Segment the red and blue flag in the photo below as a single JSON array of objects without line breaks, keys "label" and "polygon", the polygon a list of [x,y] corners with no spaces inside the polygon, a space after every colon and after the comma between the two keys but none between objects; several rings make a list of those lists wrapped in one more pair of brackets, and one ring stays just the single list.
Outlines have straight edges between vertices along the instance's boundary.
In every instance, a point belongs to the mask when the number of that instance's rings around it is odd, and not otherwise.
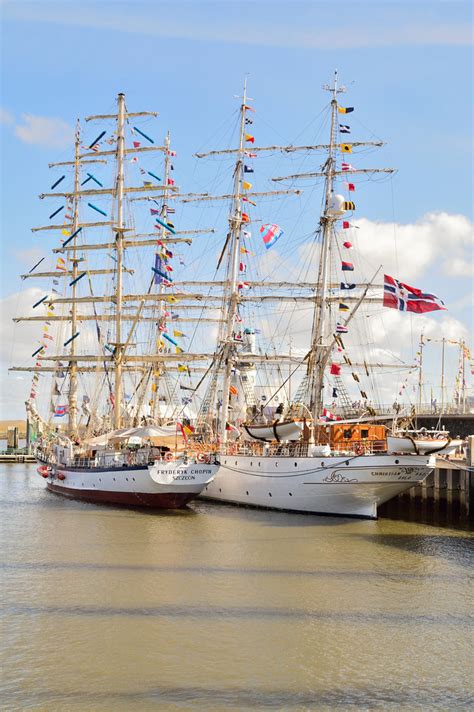
[{"label": "red and blue flag", "polygon": [[417,313],[425,313],[438,310],[446,310],[443,301],[433,294],[423,292],[419,289],[410,286],[388,275],[384,275],[384,291],[383,306],[401,311]]},{"label": "red and blue flag", "polygon": [[280,237],[284,234],[283,230],[276,224],[265,224],[261,226],[260,231],[266,249],[268,249],[275,244]]}]

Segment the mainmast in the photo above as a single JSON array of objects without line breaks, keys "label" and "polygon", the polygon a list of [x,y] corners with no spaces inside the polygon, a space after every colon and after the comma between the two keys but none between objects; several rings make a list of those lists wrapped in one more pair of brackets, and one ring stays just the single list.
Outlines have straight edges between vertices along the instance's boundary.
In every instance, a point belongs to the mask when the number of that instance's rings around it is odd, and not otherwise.
[{"label": "mainmast", "polygon": [[118,96],[117,135],[117,174],[116,185],[117,207],[117,217],[115,229],[116,233],[115,244],[116,272],[115,307],[116,324],[114,358],[115,362],[114,373],[114,410],[113,425],[115,429],[119,429],[121,425],[122,381],[122,372],[123,344],[121,338],[122,305],[123,287],[123,239],[124,227],[123,208],[124,184],[125,118],[125,95],[121,92]]},{"label": "mainmast", "polygon": [[337,88],[337,70],[335,70],[333,88],[327,86],[323,87],[332,92],[330,134],[327,160],[325,166],[325,189],[324,212],[320,219],[322,244],[318,280],[320,287],[320,298],[316,306],[313,322],[311,349],[308,366],[308,371],[310,387],[310,409],[315,420],[321,415],[323,403],[323,391],[324,369],[327,361],[325,343],[326,338],[327,318],[328,273],[331,242],[333,236],[334,222],[341,216],[335,213],[331,209],[333,205],[333,187],[335,167],[335,133],[337,113],[337,94],[346,91],[344,87]]},{"label": "mainmast", "polygon": [[[170,165],[170,133],[168,129],[164,143],[165,149],[164,172],[163,186],[164,184],[163,201],[160,213],[161,218],[166,224],[168,221],[168,207],[169,189]],[[159,407],[159,384],[161,373],[159,369],[153,371],[152,390],[152,397],[151,414],[153,421],[156,418],[157,406]],[[158,307],[160,316],[159,320],[160,326],[163,321],[166,310],[164,301],[160,301]],[[164,292],[164,286],[162,280],[159,285],[158,292],[161,296]],[[162,350],[162,346],[158,346],[158,350]]]},{"label": "mainmast", "polygon": [[70,377],[68,402],[69,424],[69,436],[74,438],[77,434],[77,362],[74,358],[76,354],[76,341],[75,337],[77,326],[77,301],[76,303],[77,290],[78,264],[81,260],[77,255],[77,233],[79,225],[79,200],[77,195],[80,185],[80,143],[81,135],[79,118],[76,125],[75,144],[74,173],[74,202],[72,233],[74,235],[72,248],[73,247],[71,259],[72,265],[72,292],[71,319],[71,341],[70,354],[72,358],[69,364],[69,371]]},{"label": "mainmast", "polygon": [[221,423],[221,442],[225,444],[227,437],[227,423],[229,410],[231,375],[234,362],[232,351],[233,332],[235,328],[235,317],[237,312],[238,298],[238,279],[240,243],[242,220],[242,205],[241,201],[243,166],[243,155],[245,132],[245,123],[247,95],[247,81],[245,78],[241,109],[240,124],[239,146],[234,174],[234,196],[229,223],[231,237],[229,253],[230,264],[229,279],[229,298],[223,357],[224,365],[224,372],[222,398]]}]

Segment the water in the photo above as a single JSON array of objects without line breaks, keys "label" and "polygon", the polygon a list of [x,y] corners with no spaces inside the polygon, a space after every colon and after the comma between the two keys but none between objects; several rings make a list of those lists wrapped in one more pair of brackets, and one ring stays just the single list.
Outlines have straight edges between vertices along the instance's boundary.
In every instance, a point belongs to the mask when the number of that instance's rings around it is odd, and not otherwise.
[{"label": "water", "polygon": [[469,578],[472,572],[472,536],[464,532],[390,520],[364,521],[289,514],[198,503],[178,513],[150,513],[72,502],[46,492],[34,465],[8,465],[0,472],[2,573],[0,708],[8,710],[209,710],[452,709],[469,708],[474,702],[472,626]]}]

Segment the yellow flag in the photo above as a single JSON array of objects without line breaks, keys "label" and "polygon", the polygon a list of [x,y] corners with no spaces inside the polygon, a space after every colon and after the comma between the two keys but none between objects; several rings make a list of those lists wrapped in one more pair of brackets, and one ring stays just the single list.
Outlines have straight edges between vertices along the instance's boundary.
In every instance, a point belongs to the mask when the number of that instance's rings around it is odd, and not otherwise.
[{"label": "yellow flag", "polygon": [[165,345],[164,341],[160,339],[157,343],[159,349],[160,348],[164,348],[165,346]]},{"label": "yellow flag", "polygon": [[187,366],[183,364],[178,364],[177,370],[179,371],[177,372],[188,372],[189,370]]},{"label": "yellow flag", "polygon": [[342,152],[345,153],[352,153],[352,144],[341,144],[340,147]]},{"label": "yellow flag", "polygon": [[67,229],[62,229],[61,231],[63,236],[67,237],[71,235],[70,231],[66,230]]},{"label": "yellow flag", "polygon": [[250,182],[244,181],[243,184],[243,188],[246,190],[248,190],[252,188],[252,184]]},{"label": "yellow flag", "polygon": [[177,346],[176,347],[176,354],[178,354],[183,353],[183,349],[181,347]]},{"label": "yellow flag", "polygon": [[178,330],[173,330],[173,335],[176,337],[185,337],[185,334],[182,332]]},{"label": "yellow flag", "polygon": [[157,388],[156,383],[152,383],[151,386],[151,390],[152,392],[156,392]]}]

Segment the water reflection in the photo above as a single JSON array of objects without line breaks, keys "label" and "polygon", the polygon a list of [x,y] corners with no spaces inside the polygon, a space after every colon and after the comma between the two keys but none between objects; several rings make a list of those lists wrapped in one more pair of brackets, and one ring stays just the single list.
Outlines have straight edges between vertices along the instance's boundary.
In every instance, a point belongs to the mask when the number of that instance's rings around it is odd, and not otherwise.
[{"label": "water reflection", "polygon": [[10,466],[0,474],[1,567],[2,595],[1,700],[6,709],[96,710],[275,709],[467,709],[474,690],[470,672],[471,644],[469,587],[472,567],[472,537],[467,532],[393,520],[365,521],[242,509],[202,502],[181,513],[153,513],[78,503],[50,495],[32,466]]}]

